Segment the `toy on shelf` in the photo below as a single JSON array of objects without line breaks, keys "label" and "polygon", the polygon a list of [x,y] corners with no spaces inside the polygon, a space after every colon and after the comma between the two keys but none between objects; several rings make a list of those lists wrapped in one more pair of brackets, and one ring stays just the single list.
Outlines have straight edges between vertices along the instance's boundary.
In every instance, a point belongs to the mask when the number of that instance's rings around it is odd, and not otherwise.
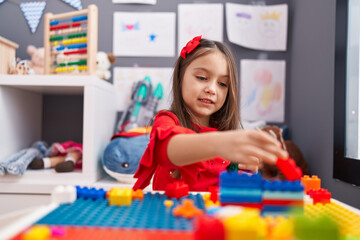
[{"label": "toy on shelf", "polygon": [[44,74],[44,59],[45,55],[44,48],[36,48],[35,46],[31,45],[30,44],[27,48],[27,53],[30,55],[31,59],[28,63],[29,67],[31,68],[33,72],[31,73],[36,74]]},{"label": "toy on shelf", "polygon": [[113,64],[116,62],[116,58],[113,54],[109,53],[101,52],[101,51],[97,53],[96,58],[97,67],[96,70],[96,75],[100,78],[104,80],[108,80],[111,76],[111,72],[109,70],[112,64]]},{"label": "toy on shelf", "polygon": [[44,29],[45,68],[45,74],[60,74],[73,73],[91,75],[96,75],[96,69],[97,40],[98,30],[98,10],[97,6],[92,4],[87,9],[83,10],[59,14],[55,14],[49,13],[45,14]]},{"label": "toy on shelf", "polygon": [[46,143],[42,141],[38,141],[34,143],[33,143],[30,148],[23,149],[9,156],[9,157],[2,161],[0,161],[0,176],[5,174],[8,173],[17,176],[22,176],[25,172],[29,164],[36,158],[41,158],[45,156],[48,148],[47,147],[47,143]]},{"label": "toy on shelf", "polygon": [[15,60],[16,56],[16,50],[19,46],[19,45],[5,38],[0,36],[0,74],[8,74],[11,66]]},{"label": "toy on shelf", "polygon": [[81,168],[82,162],[82,144],[71,141],[60,143],[53,143],[47,151],[46,155],[42,157],[37,157],[33,159],[29,165],[29,169],[41,169],[54,168],[56,172],[69,172],[73,171],[75,167],[77,168]]},{"label": "toy on shelf", "polygon": [[104,151],[102,161],[105,171],[120,182],[133,183],[137,180],[132,177],[138,167],[141,158],[147,146],[149,139],[149,135],[151,131],[151,121],[157,110],[157,106],[163,95],[163,89],[161,84],[159,82],[153,92],[151,80],[148,76],[143,79],[135,83],[132,89],[131,98],[132,102],[122,114],[116,125],[116,134],[112,136],[111,141],[106,147]]}]

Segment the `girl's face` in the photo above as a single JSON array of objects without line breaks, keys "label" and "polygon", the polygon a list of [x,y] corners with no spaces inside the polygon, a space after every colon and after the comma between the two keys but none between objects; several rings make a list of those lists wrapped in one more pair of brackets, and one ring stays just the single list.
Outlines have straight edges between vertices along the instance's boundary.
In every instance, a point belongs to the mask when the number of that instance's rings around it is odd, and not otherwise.
[{"label": "girl's face", "polygon": [[182,83],[182,97],[186,105],[190,111],[193,122],[198,123],[202,126],[209,126],[209,122],[210,116],[221,108],[225,102],[228,91],[228,86],[230,82],[229,75],[228,64],[226,58],[219,50],[198,58],[191,62],[185,71]]}]

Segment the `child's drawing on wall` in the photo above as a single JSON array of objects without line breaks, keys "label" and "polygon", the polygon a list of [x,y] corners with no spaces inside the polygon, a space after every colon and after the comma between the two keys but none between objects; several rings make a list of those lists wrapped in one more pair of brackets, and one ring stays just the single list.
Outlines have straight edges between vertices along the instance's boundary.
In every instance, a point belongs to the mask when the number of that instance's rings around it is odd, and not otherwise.
[{"label": "child's drawing on wall", "polygon": [[268,122],[284,122],[284,107],[285,85],[285,61],[273,60],[241,60],[241,101],[241,115],[243,119],[249,121],[264,120]]}]

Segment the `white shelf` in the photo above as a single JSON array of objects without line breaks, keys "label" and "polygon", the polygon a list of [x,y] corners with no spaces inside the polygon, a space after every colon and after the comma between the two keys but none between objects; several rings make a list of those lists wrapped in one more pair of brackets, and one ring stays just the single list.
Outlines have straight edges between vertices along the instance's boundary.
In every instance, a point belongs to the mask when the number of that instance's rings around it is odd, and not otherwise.
[{"label": "white shelf", "polygon": [[113,86],[105,81],[100,79],[95,76],[87,76],[81,75],[77,76],[63,75],[0,75],[0,85],[5,86],[11,87],[33,92],[44,94],[83,94],[84,86],[90,86],[109,90]]},{"label": "white shelf", "polygon": [[43,95],[47,94],[62,95],[83,95],[83,132],[82,140],[83,146],[83,163],[82,170],[69,173],[56,173],[53,169],[47,170],[27,170],[23,176],[19,177],[10,175],[0,176],[0,193],[50,193],[54,186],[61,184],[90,185],[97,181],[101,177],[103,172],[100,165],[101,156],[112,135],[116,117],[116,103],[115,88],[109,83],[94,76],[74,75],[0,75],[0,131],[3,135],[0,139],[0,161],[17,152],[22,149],[29,148],[34,141],[41,140],[43,122]]}]

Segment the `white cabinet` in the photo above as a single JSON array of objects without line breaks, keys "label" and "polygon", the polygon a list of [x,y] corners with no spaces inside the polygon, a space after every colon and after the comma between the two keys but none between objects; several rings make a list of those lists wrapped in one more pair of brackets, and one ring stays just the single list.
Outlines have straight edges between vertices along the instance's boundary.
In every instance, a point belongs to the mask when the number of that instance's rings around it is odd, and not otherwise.
[{"label": "white cabinet", "polygon": [[[19,177],[10,175],[0,176],[0,193],[50,193],[54,186],[61,184],[67,184],[90,185],[94,183],[101,177],[103,173],[100,161],[104,149],[109,142],[113,132],[116,117],[115,92],[113,85],[94,76],[29,75],[0,75],[0,161],[22,149],[29,148],[34,141],[41,140],[44,123],[44,113],[43,109],[44,103],[44,95],[79,95],[83,97],[83,119],[82,123],[83,162],[82,169],[67,173],[56,173],[53,169],[41,170],[27,170],[23,176]],[[52,132],[56,133],[56,129]]]}]

